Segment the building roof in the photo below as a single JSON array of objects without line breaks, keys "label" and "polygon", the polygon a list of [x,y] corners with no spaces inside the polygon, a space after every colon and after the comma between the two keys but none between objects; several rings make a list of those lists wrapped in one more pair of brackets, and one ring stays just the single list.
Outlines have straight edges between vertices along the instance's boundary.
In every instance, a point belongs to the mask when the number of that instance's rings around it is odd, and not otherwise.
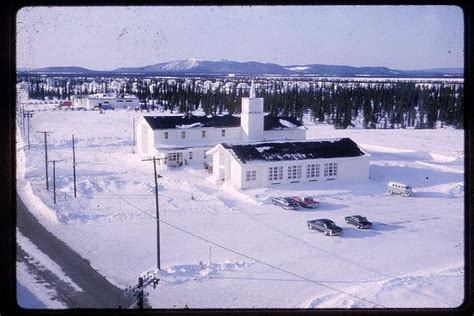
[{"label": "building roof", "polygon": [[331,158],[354,157],[366,155],[351,138],[342,138],[341,139],[314,141],[282,142],[271,142],[247,144],[233,144],[225,143],[221,144],[224,148],[228,149],[239,162],[243,164],[247,162],[256,160],[263,161],[277,161],[300,160],[308,159]]},{"label": "building roof", "polygon": [[[183,116],[144,116],[144,118],[153,130],[162,129],[181,129],[185,128],[208,127],[222,128],[229,127],[239,127],[241,123],[241,118],[233,115],[224,115],[222,116],[191,116],[187,117]],[[293,117],[279,117],[271,115],[266,115],[264,118],[264,130],[268,130],[292,128],[303,128],[302,123]]]}]

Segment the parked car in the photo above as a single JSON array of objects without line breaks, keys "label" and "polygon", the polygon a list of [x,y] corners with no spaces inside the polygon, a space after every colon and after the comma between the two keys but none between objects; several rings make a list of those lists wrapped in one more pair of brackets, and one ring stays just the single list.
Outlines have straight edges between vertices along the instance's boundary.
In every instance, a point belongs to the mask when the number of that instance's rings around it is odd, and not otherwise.
[{"label": "parked car", "polygon": [[322,232],[327,236],[334,236],[341,235],[342,233],[342,228],[338,226],[332,221],[331,220],[322,218],[323,219],[319,219],[311,220],[307,221],[308,228],[312,230],[316,230]]},{"label": "parked car", "polygon": [[299,205],[306,208],[315,208],[319,206],[319,202],[314,200],[312,197],[295,196],[291,197],[289,197]]},{"label": "parked car", "polygon": [[277,198],[272,198],[272,202],[274,205],[278,205],[284,208],[285,209],[296,209],[298,206],[298,204],[290,198],[286,197],[275,197]]},{"label": "parked car", "polygon": [[372,223],[367,220],[367,218],[359,215],[353,215],[351,216],[346,216],[345,219],[346,223],[351,224],[355,226],[359,229],[369,229],[372,227]]},{"label": "parked car", "polygon": [[115,108],[109,104],[106,103],[104,104],[99,105],[99,109],[100,108],[103,110],[114,110]]},{"label": "parked car", "polygon": [[404,197],[411,196],[413,195],[413,190],[411,186],[409,185],[397,182],[389,182],[388,185],[388,192],[391,194],[399,194]]}]

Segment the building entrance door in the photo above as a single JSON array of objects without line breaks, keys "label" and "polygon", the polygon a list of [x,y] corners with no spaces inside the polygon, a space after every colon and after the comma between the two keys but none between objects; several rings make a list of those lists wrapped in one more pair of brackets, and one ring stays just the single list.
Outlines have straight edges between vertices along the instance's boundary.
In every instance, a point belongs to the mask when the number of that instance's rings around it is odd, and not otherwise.
[{"label": "building entrance door", "polygon": [[183,163],[183,153],[179,152],[174,152],[176,153],[168,153],[168,159],[167,159],[169,167],[170,166],[181,166]]}]

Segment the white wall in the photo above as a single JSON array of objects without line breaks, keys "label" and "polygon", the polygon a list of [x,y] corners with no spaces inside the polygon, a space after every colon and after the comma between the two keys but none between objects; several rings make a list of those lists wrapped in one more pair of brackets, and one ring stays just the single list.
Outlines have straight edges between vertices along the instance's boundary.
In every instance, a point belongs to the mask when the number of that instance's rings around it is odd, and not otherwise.
[{"label": "white wall", "polygon": [[[251,162],[241,165],[236,162],[235,170],[233,173],[234,177],[231,181],[234,187],[245,189],[271,186],[272,184],[286,184],[293,183],[315,182],[323,182],[327,181],[336,182],[355,182],[368,180],[369,174],[369,155],[364,156],[326,159],[315,159],[288,161],[272,162]],[[268,178],[268,167],[283,166],[283,179],[270,182]],[[307,178],[307,164],[320,164],[320,174],[318,178]],[[324,163],[337,163],[337,176],[324,177]],[[301,178],[297,179],[288,179],[288,166],[301,165]],[[246,181],[246,171],[256,170],[257,174],[256,181]],[[240,174],[240,176],[235,176],[236,174]]]},{"label": "white wall", "polygon": [[[155,139],[155,144],[159,147],[160,145],[181,147],[190,146],[207,146],[212,147],[220,143],[240,141],[242,136],[242,131],[241,127],[233,127],[229,128],[200,128],[178,129],[162,129],[154,131]],[[206,137],[202,137],[202,131],[206,131]],[[184,140],[181,135],[182,132],[186,132]],[[168,132],[168,139],[165,139],[165,132]],[[225,130],[225,136],[222,136],[222,130]]]},{"label": "white wall", "polygon": [[243,140],[258,141],[263,139],[264,127],[263,102],[263,98],[242,98],[241,126],[243,130]]},{"label": "white wall", "polygon": [[132,98],[110,98],[98,97],[100,98],[85,96],[83,97],[73,97],[73,101],[74,107],[83,107],[89,110],[91,110],[98,106],[100,102],[103,104],[107,102],[110,106],[116,109],[120,109],[126,106],[130,108],[134,108],[140,104],[138,98],[130,97]]},{"label": "white wall", "polygon": [[[143,156],[153,156],[154,153],[156,153],[154,149],[154,142],[153,131],[149,125],[145,120],[143,117],[137,121],[135,131],[136,143],[136,147],[135,149],[137,153],[142,155]],[[143,152],[143,134],[144,130],[146,130],[148,142],[147,150]]]}]

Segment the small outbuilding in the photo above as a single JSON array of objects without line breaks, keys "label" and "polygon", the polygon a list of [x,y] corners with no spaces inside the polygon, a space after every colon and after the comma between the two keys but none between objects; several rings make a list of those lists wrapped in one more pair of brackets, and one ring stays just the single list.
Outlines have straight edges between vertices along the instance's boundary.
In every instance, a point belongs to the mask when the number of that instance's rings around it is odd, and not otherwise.
[{"label": "small outbuilding", "polygon": [[369,176],[369,160],[370,154],[360,147],[349,138],[319,140],[262,142],[254,143],[220,143],[206,153],[212,156],[213,176],[217,183],[230,183],[233,187],[241,189],[263,187],[280,184],[325,181],[338,181],[353,182],[366,181]]}]

